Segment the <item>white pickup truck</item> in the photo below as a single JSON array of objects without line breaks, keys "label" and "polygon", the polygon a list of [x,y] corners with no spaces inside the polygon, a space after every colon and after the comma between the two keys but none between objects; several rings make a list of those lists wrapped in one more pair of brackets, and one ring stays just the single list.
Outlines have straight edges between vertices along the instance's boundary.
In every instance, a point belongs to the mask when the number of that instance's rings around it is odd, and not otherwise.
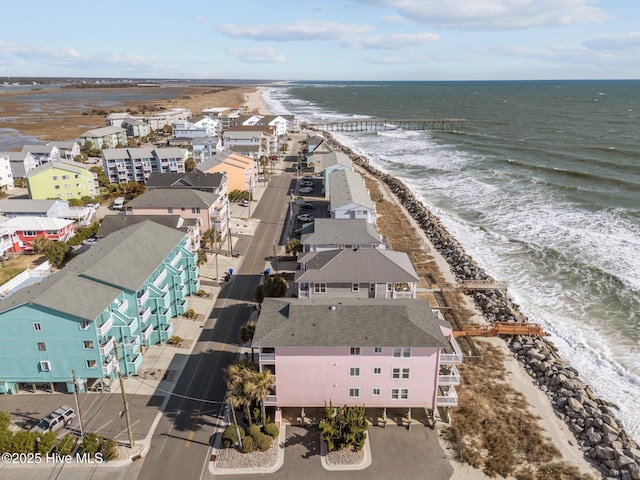
[{"label": "white pickup truck", "polygon": [[75,411],[70,407],[66,405],[63,405],[51,413],[43,419],[35,426],[30,430],[33,432],[46,433],[50,431],[54,432],[69,425],[75,416]]}]

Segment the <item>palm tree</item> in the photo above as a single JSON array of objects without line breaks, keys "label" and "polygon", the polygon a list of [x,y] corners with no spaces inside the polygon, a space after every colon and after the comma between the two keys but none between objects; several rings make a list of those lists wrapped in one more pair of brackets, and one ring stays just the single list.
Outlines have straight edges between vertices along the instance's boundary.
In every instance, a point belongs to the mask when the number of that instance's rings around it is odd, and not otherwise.
[{"label": "palm tree", "polygon": [[[239,332],[239,339],[242,345],[252,341],[255,331],[256,327],[256,321],[250,321],[240,327]],[[254,349],[252,345],[251,350],[251,361],[254,362]]]},{"label": "palm tree", "polygon": [[260,403],[261,411],[261,416],[263,427],[266,425],[266,415],[265,400],[275,386],[275,379],[269,370],[264,370],[261,372],[252,372],[246,385],[245,386],[245,390],[249,397]]},{"label": "palm tree", "polygon": [[228,366],[225,372],[225,379],[227,383],[227,394],[228,398],[234,398],[238,407],[242,405],[245,411],[245,415],[249,424],[252,423],[250,412],[252,402],[252,398],[248,395],[246,386],[252,373],[256,370],[254,366],[246,361],[239,361]]}]

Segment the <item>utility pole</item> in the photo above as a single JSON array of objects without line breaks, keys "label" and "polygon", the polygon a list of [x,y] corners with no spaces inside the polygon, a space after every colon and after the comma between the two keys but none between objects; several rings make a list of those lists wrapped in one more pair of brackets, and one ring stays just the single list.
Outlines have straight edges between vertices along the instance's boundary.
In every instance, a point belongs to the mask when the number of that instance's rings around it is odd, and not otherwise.
[{"label": "utility pole", "polygon": [[118,374],[120,386],[121,391],[123,400],[125,417],[127,428],[130,446],[132,449],[135,445],[134,442],[129,413],[128,405],[125,391],[124,387],[124,383],[121,372],[119,363],[118,350],[118,346],[117,344],[114,345],[115,357],[117,364]]},{"label": "utility pole", "polygon": [[233,418],[233,421],[236,428],[236,433],[239,444],[241,451],[243,447],[239,429],[237,422],[235,411],[233,407],[232,403],[228,398],[228,403],[229,407],[231,410]]},{"label": "utility pole", "polygon": [[214,236],[214,248],[216,275],[216,280],[217,282],[219,278],[218,263],[218,233],[217,229],[214,228],[213,234]]},{"label": "utility pole", "polygon": [[74,387],[74,393],[76,408],[78,415],[79,424],[81,439],[84,438],[84,430],[82,418],[80,408],[80,404],[78,398],[78,388],[76,376],[74,368],[72,371],[72,376]]},{"label": "utility pole", "polygon": [[274,267],[277,275],[278,271],[278,265],[276,253],[276,247],[277,246],[273,245],[273,249]]},{"label": "utility pole", "polygon": [[[229,250],[229,257],[232,257],[233,254],[232,249],[232,243],[230,227],[230,209],[228,205],[227,207],[227,213],[226,217],[227,229],[228,244]],[[228,204],[228,199],[227,202]]]}]

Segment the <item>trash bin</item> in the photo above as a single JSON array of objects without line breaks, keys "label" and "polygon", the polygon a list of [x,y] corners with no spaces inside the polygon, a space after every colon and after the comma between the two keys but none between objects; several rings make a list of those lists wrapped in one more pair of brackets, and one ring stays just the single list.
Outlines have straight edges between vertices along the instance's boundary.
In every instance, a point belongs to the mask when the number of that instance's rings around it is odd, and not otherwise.
[{"label": "trash bin", "polygon": [[229,268],[228,272],[230,277],[231,276],[233,275],[233,268]]},{"label": "trash bin", "polygon": [[267,278],[270,274],[270,268],[266,268],[264,272],[264,273]]}]

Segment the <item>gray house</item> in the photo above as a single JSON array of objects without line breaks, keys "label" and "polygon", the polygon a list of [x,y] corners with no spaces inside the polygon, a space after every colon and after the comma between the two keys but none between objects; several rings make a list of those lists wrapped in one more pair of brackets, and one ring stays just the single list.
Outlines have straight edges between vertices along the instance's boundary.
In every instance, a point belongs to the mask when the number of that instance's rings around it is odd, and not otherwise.
[{"label": "gray house", "polygon": [[345,249],[335,250],[308,252],[301,255],[298,260],[300,268],[295,274],[294,282],[297,286],[298,298],[312,298],[322,296],[337,298],[415,298],[417,285],[419,278],[407,254],[388,250],[370,249]]},{"label": "gray house", "polygon": [[301,242],[305,252],[355,248],[364,249],[384,249],[385,245],[374,223],[369,223],[363,219],[346,219],[318,218],[313,222],[309,223],[302,228]]}]

